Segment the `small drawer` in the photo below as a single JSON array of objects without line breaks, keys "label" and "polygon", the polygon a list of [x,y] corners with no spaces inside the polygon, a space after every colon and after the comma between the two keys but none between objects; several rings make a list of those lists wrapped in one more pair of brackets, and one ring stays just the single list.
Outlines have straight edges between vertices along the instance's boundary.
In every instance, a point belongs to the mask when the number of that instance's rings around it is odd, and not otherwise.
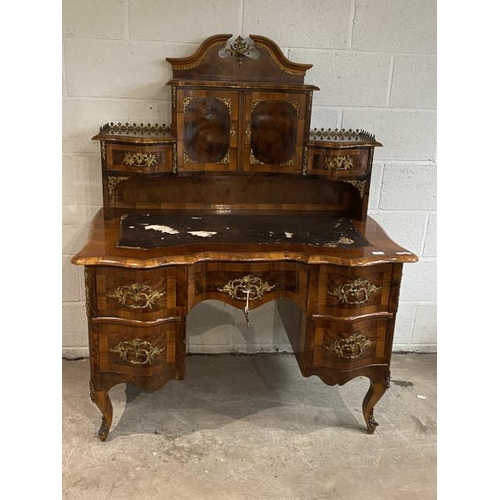
[{"label": "small drawer", "polygon": [[112,372],[136,376],[156,376],[161,375],[163,371],[175,369],[178,352],[178,339],[180,322],[166,322],[153,326],[144,326],[110,322],[93,323],[91,336],[93,355],[93,359],[97,360],[98,367],[100,372]]},{"label": "small drawer", "polygon": [[307,173],[325,176],[335,179],[339,179],[366,176],[368,169],[368,165],[369,153],[368,149],[359,148],[351,149],[309,148],[308,157]]},{"label": "small drawer", "polygon": [[279,297],[286,297],[297,300],[305,305],[305,294],[307,279],[307,274],[305,269],[293,263],[279,262],[272,265],[259,263],[237,264],[200,264],[195,270],[195,302],[207,299],[213,299],[223,301],[239,308],[245,307],[247,300],[249,308],[253,308]]},{"label": "small drawer", "polygon": [[392,263],[366,267],[347,267],[331,265],[320,266],[318,286],[318,314],[327,314],[339,317],[353,317],[382,312],[388,312],[391,287],[392,269]]},{"label": "small drawer", "polygon": [[177,289],[178,283],[177,268],[159,268],[143,270],[128,269],[112,267],[96,267],[96,276],[97,316],[108,317],[146,321],[150,321],[166,317],[170,314],[175,316],[175,309],[177,305]]},{"label": "small drawer", "polygon": [[357,368],[373,364],[388,364],[390,353],[390,345],[387,341],[387,319],[377,319],[352,322],[342,321],[315,320],[315,324],[313,344],[313,366],[345,370]]},{"label": "small drawer", "polygon": [[114,171],[131,173],[150,174],[157,173],[172,172],[173,168],[173,160],[172,145],[148,144],[137,145],[125,143],[108,143],[106,145],[106,164],[108,171]]}]

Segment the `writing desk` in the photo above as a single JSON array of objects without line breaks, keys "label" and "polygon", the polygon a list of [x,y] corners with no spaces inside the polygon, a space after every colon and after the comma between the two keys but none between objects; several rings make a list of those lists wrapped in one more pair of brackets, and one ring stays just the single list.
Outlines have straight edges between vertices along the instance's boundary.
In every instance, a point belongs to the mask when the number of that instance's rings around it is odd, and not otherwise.
[{"label": "writing desk", "polygon": [[84,265],[90,353],[90,394],[103,416],[98,435],[103,442],[109,434],[113,411],[108,392],[117,383],[130,383],[150,392],[158,389],[171,379],[182,380],[185,375],[185,318],[196,304],[207,299],[219,300],[241,309],[248,322],[249,311],[275,299],[302,375],[316,375],[328,385],[343,384],[360,375],[369,378],[371,384],[361,406],[369,434],[377,427],[372,410],[389,385],[391,353],[403,263],[416,262],[417,256],[393,242],[367,213],[373,150],[382,145],[364,130],[309,130],[313,86],[302,83],[309,66],[290,62],[272,40],[256,35],[232,41],[232,35],[216,35],[207,39],[191,57],[167,60],[173,66],[172,93],[172,125],[105,124],[93,139],[101,143],[103,206],[94,218],[87,243],[72,259],[73,264]]}]

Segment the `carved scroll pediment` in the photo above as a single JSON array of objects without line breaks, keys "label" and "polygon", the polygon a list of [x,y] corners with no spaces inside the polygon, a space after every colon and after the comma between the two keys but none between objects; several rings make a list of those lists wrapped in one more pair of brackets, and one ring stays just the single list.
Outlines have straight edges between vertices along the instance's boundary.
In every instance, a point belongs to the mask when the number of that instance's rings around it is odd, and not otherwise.
[{"label": "carved scroll pediment", "polygon": [[282,83],[303,83],[306,71],[313,65],[296,63],[289,60],[274,41],[259,35],[250,35],[246,38],[239,36],[235,37],[229,34],[221,34],[208,37],[191,56],[180,58],[165,58],[172,66],[174,79],[188,79],[220,81],[274,81]]}]

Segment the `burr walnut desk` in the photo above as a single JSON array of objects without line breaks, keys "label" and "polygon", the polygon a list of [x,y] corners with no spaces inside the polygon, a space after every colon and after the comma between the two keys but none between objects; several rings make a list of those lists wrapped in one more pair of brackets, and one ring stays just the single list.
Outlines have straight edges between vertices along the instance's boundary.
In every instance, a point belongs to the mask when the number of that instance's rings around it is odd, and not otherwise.
[{"label": "burr walnut desk", "polygon": [[290,62],[272,40],[256,35],[233,41],[231,35],[216,35],[204,41],[191,57],[167,60],[173,67],[172,92],[172,125],[105,124],[93,139],[101,142],[103,206],[94,219],[87,244],[71,259],[74,264],[84,265],[90,353],[90,396],[103,415],[98,436],[105,441],[112,423],[112,405],[107,391],[118,383],[132,383],[146,391],[158,390],[170,379],[182,380],[185,375],[185,327],[187,313],[202,300],[216,299],[238,307],[249,322],[249,311],[275,299],[300,369],[305,378],[315,374],[328,385],[343,384],[358,376],[368,377],[371,384],[361,406],[369,434],[377,427],[372,410],[389,385],[393,336],[403,264],[418,260],[415,255],[394,243],[367,213],[373,150],[380,145],[371,134],[361,130],[309,130],[314,86],[303,84],[306,71],[312,66]]}]

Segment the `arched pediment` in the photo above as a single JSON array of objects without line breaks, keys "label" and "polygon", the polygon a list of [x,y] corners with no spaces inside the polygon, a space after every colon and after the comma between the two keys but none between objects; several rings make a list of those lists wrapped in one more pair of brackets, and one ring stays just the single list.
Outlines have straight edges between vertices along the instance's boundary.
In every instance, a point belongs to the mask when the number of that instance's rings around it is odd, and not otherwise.
[{"label": "arched pediment", "polygon": [[236,39],[230,34],[219,34],[207,38],[192,55],[181,58],[165,58],[172,66],[174,79],[221,81],[232,81],[236,82],[247,81],[256,82],[300,84],[304,82],[305,73],[312,65],[291,62],[283,53],[276,43],[270,39],[259,35],[250,35],[246,40],[239,35]]}]

